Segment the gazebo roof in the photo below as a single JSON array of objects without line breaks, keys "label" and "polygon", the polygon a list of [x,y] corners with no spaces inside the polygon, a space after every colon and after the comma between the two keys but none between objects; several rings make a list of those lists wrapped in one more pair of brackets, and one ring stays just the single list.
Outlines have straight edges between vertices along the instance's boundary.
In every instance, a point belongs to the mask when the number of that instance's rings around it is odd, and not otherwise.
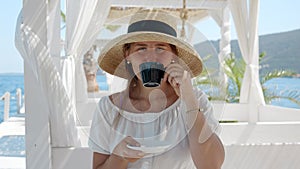
[{"label": "gazebo roof", "polygon": [[[171,8],[169,7],[176,8],[182,8],[182,6],[185,0],[163,0],[165,1],[157,0],[150,0],[152,1],[146,0],[121,0],[123,1],[116,0],[112,0],[111,6],[128,7],[138,7],[157,8]],[[228,0],[188,0],[186,4],[186,7],[190,9],[200,9],[198,8],[207,9],[218,9],[224,7],[227,3],[228,5]]]},{"label": "gazebo roof", "polygon": [[[108,23],[114,20],[116,20],[125,16],[128,16],[133,14],[142,9],[146,9],[143,7],[113,7],[113,5],[110,9],[110,11],[106,21]],[[207,9],[198,9],[194,8],[192,9],[185,9],[188,18],[190,22],[195,22],[200,20],[208,15]],[[179,8],[152,8],[155,9],[159,9],[159,10],[168,12],[171,15],[173,15],[179,18],[180,18],[181,15],[183,11],[183,8],[181,7]]]}]

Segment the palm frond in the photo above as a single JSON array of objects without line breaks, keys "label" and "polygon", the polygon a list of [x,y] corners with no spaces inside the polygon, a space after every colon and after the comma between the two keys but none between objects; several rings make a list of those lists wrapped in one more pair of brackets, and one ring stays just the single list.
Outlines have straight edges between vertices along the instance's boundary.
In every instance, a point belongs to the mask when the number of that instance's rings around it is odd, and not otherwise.
[{"label": "palm frond", "polygon": [[207,55],[206,56],[202,58],[203,63],[204,62],[210,59],[212,56],[211,54]]},{"label": "palm frond", "polygon": [[263,84],[272,79],[276,78],[287,77],[291,77],[297,74],[296,73],[296,72],[288,70],[274,70],[274,71],[267,73],[261,78],[261,83]]},{"label": "palm frond", "polygon": [[239,95],[241,93],[239,93],[241,88],[242,80],[244,75],[245,69],[246,64],[245,63],[242,59],[237,59],[233,53],[232,53],[225,59],[224,66],[224,71],[228,78],[232,80],[234,86],[235,85],[237,88],[237,93],[235,93],[235,95]]},{"label": "palm frond", "polygon": [[271,103],[272,100],[281,99],[285,99],[290,101],[300,106],[300,101],[298,99],[292,98],[288,96],[273,96],[268,98],[268,102],[266,100],[266,104],[267,103]]},{"label": "palm frond", "polygon": [[105,25],[105,28],[112,32],[114,32],[118,30],[121,26],[119,25]]},{"label": "palm frond", "polygon": [[195,85],[210,85],[214,87],[218,87],[220,85],[220,81],[214,78],[203,77],[201,78],[196,78],[194,82]]},{"label": "palm frond", "polygon": [[259,61],[260,61],[266,56],[266,52],[263,52],[259,54]]},{"label": "palm frond", "polygon": [[270,92],[268,89],[264,88],[264,94],[266,103],[271,103],[272,100],[279,99],[285,99],[290,101],[300,106],[300,91],[296,90],[287,90],[279,92],[273,92],[275,91]]},{"label": "palm frond", "polygon": [[62,10],[60,13],[62,20],[62,22],[66,23],[66,16],[63,12]]}]

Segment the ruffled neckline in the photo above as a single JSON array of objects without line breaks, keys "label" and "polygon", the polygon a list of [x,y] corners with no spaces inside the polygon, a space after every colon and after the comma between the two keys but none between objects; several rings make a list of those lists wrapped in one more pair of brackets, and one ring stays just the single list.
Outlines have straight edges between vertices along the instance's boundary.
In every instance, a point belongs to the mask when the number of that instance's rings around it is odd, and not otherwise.
[{"label": "ruffled neckline", "polygon": [[[110,100],[109,96],[105,96],[105,98],[108,104],[107,106],[114,110],[112,115],[114,118],[116,114],[119,113],[120,113],[121,116],[126,119],[133,122],[144,123],[148,123],[153,122],[159,119],[160,118],[164,118],[169,117],[172,114],[176,116],[178,116],[174,114],[177,114],[178,107],[180,104],[180,100],[179,98],[167,108],[159,112],[144,112],[138,113],[125,110],[122,109],[117,106]],[[172,112],[173,113],[168,113],[168,112]]]},{"label": "ruffled neckline", "polygon": [[108,97],[110,96],[105,96],[109,104],[109,106],[118,111],[131,116],[143,116],[147,115],[151,116],[156,115],[158,116],[161,115],[166,112],[173,111],[178,105],[179,107],[180,101],[179,97],[174,103],[173,103],[168,107],[165,109],[159,112],[142,112],[138,113],[125,110],[120,108],[112,102],[110,98]]}]

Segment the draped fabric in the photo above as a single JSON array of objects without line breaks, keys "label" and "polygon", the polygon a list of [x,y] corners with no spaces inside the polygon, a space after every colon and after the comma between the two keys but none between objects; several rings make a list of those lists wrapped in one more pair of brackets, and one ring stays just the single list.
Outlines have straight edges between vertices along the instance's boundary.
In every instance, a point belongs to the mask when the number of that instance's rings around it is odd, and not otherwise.
[{"label": "draped fabric", "polygon": [[[61,48],[60,31],[60,20],[61,16],[60,5],[60,1],[58,0],[51,0],[48,4],[48,12],[49,18],[48,16],[47,30],[51,30],[52,31],[47,31],[48,42],[48,46],[50,53],[52,57],[59,57],[60,55]],[[58,64],[57,66],[59,66]]]},{"label": "draped fabric", "polygon": [[[240,103],[248,103],[249,107],[249,121],[254,122],[258,120],[258,106],[265,104],[260,82],[259,81],[259,65],[258,61],[259,57],[258,44],[258,12],[259,0],[252,0],[248,2],[247,0],[230,0],[229,3],[232,14],[234,20],[237,33],[238,37],[238,41],[243,58],[246,63],[246,68],[244,76],[240,93]],[[249,2],[249,6],[247,5]]]},{"label": "draped fabric", "polygon": [[[106,18],[109,10],[109,1],[103,0],[95,0],[83,1],[71,0],[67,2],[67,12],[66,49],[66,56],[60,57],[61,46],[60,39],[60,0],[45,1],[31,0],[24,1],[23,10],[18,20],[15,39],[16,45],[25,62],[27,62],[38,81],[43,92],[43,96],[47,101],[50,114],[49,118],[51,134],[51,141],[52,147],[61,147],[80,146],[79,138],[76,126],[76,101],[87,98],[85,85],[86,81],[82,65],[82,55],[89,49]],[[77,93],[78,99],[74,98]]]},{"label": "draped fabric", "polygon": [[220,48],[219,59],[221,64],[229,53],[230,55],[231,50],[230,41],[231,40],[230,33],[230,22],[229,9],[228,7],[224,7],[224,8],[217,10],[213,10],[209,13],[216,22],[220,28],[220,31],[221,37],[219,46]]},{"label": "draped fabric", "polygon": [[225,60],[231,52],[231,47],[230,43],[231,39],[230,34],[230,13],[229,8],[228,6],[224,6],[224,8],[216,10],[212,10],[210,11],[210,15],[216,22],[220,28],[221,40],[220,38],[219,47],[219,52],[218,57],[220,66],[219,81],[221,91],[220,93],[220,97],[225,99],[226,95],[226,88],[228,83],[228,79],[223,69]]},{"label": "draped fabric", "polygon": [[[49,109],[50,114],[49,116],[51,135],[51,143],[53,147],[58,147],[79,146],[80,144],[75,122],[75,114],[76,110],[72,104],[70,104],[70,100],[62,83],[61,77],[57,68],[51,55],[51,50],[56,51],[48,46],[55,38],[54,34],[47,33],[47,28],[51,28],[57,22],[48,20],[47,19],[47,14],[56,12],[52,10],[56,10],[60,9],[54,6],[59,5],[58,1],[52,1],[47,4],[45,1],[27,0],[24,3],[22,12],[18,20],[15,39],[16,43],[16,46],[24,60],[26,62],[31,66],[32,71],[40,84],[42,95],[47,101],[48,105],[45,109]],[[54,38],[48,38],[49,35]]]},{"label": "draped fabric", "polygon": [[[66,83],[70,85],[69,88],[71,94],[72,92],[71,98],[73,102],[84,102],[87,98],[87,85],[84,72],[82,61],[83,56],[85,52],[87,52],[94,42],[99,31],[101,27],[104,23],[108,14],[111,1],[107,0],[67,0],[66,16],[67,20],[66,25],[66,50],[67,60],[64,66],[65,73],[65,77]],[[73,95],[76,93],[76,96]]]}]

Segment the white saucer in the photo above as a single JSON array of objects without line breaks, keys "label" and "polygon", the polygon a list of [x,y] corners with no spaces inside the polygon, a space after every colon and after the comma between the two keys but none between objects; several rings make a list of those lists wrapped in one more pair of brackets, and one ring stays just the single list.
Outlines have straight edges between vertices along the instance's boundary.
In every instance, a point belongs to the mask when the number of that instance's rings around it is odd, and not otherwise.
[{"label": "white saucer", "polygon": [[164,142],[159,142],[161,143],[151,144],[151,146],[148,146],[142,145],[139,147],[135,146],[127,145],[128,148],[135,150],[139,150],[145,152],[143,153],[155,154],[162,153],[167,150],[170,146],[169,144],[165,144]]}]

